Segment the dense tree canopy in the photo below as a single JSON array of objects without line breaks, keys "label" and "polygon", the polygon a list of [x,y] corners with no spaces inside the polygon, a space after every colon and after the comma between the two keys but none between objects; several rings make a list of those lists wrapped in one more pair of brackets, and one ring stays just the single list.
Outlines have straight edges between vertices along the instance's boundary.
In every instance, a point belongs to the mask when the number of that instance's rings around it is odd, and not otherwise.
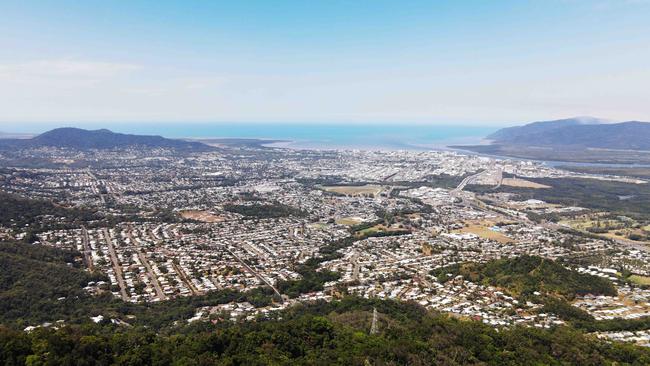
[{"label": "dense tree canopy", "polygon": [[536,292],[552,295],[557,295],[566,299],[572,299],[577,295],[591,294],[612,296],[617,294],[615,286],[608,280],[595,276],[580,273],[568,269],[555,261],[535,256],[524,255],[516,258],[495,260],[484,263],[468,263],[458,264],[434,270],[432,274],[437,276],[440,280],[445,281],[459,275],[470,281],[507,289],[514,295],[526,297]]},{"label": "dense tree canopy", "polygon": [[[131,328],[105,324],[64,327],[58,330],[40,329],[27,333],[0,327],[0,363],[7,365],[62,365],[143,365],[266,365],[270,364],[377,365],[460,365],[464,364],[505,365],[595,365],[618,364],[643,365],[650,363],[650,350],[622,344],[608,344],[584,335],[572,328],[564,327],[548,330],[520,327],[498,331],[479,322],[456,320],[443,315],[428,312],[416,305],[384,301],[348,298],[342,301],[295,307],[271,319],[243,322],[202,323],[177,329],[174,334],[160,333],[141,327]],[[369,335],[373,306],[379,311],[379,333]]]},{"label": "dense tree canopy", "polygon": [[260,204],[242,205],[230,204],[223,206],[226,211],[237,213],[246,217],[261,218],[276,218],[292,216],[303,217],[307,215],[307,213],[294,207],[278,203],[271,204]]},{"label": "dense tree canopy", "polygon": [[[1,243],[0,248],[0,306],[3,325],[0,326],[0,365],[256,365],[279,364],[376,365],[459,365],[463,364],[504,365],[560,364],[589,365],[618,364],[645,365],[650,363],[650,350],[627,344],[607,343],[588,335],[583,331],[629,329],[648,329],[648,320],[598,322],[571,307],[560,299],[546,304],[549,311],[563,314],[573,325],[547,329],[517,327],[498,330],[476,321],[456,319],[427,310],[416,304],[345,296],[342,300],[301,305],[251,321],[229,321],[219,317],[217,322],[187,322],[199,307],[244,301],[265,306],[273,301],[273,292],[265,287],[242,293],[227,290],[210,292],[203,296],[185,297],[157,303],[124,303],[107,294],[96,298],[87,294],[81,289],[87,282],[101,277],[75,268],[77,253],[21,243]],[[315,271],[318,262],[332,255],[335,249],[353,243],[352,239],[343,239],[322,248],[322,256],[301,266],[303,281],[284,283],[287,293],[311,291],[337,274]],[[535,257],[527,257],[516,263],[494,262],[481,270],[492,276],[507,274],[515,284],[521,282],[520,274],[538,270],[544,276],[555,270],[565,275],[554,263],[545,264]],[[23,326],[64,319],[65,323],[25,332]],[[377,334],[369,334],[374,308],[379,312]],[[95,324],[90,321],[89,315],[105,315],[105,321]],[[572,288],[559,287],[557,293],[572,294]],[[109,319],[127,320],[121,325],[112,324]],[[590,282],[568,282],[581,287]],[[530,285],[524,281],[526,292]]]},{"label": "dense tree canopy", "polygon": [[[10,227],[25,227],[25,225],[34,226],[38,228],[43,225],[43,217],[47,216],[59,218],[63,218],[63,222],[70,222],[97,219],[96,213],[85,209],[62,207],[48,201],[36,199],[28,199],[15,194],[8,193],[0,191],[0,225]],[[63,223],[59,221],[54,223]]]}]

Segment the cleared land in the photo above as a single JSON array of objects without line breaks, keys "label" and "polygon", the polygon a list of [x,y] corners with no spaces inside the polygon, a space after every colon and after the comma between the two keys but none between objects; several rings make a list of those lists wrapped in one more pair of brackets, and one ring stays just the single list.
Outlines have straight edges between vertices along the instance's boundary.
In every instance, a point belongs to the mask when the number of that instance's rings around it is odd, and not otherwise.
[{"label": "cleared land", "polygon": [[500,232],[489,229],[494,226],[494,222],[484,221],[473,221],[471,222],[467,222],[465,227],[452,232],[457,233],[469,233],[474,234],[482,238],[496,241],[502,243],[510,243],[514,241],[507,236]]},{"label": "cleared land", "polygon": [[[529,178],[530,181],[553,187],[549,189],[538,189],[502,186],[497,189],[485,186],[468,186],[467,190],[477,193],[512,193],[517,195],[517,200],[522,201],[529,199],[538,199],[549,203],[567,206],[576,206],[597,211],[603,211],[618,215],[623,215],[650,222],[650,190],[647,184],[633,184],[620,182],[581,178]],[[634,196],[629,199],[620,199],[628,196]]]},{"label": "cleared land", "polygon": [[550,186],[530,181],[518,178],[504,178],[501,184],[507,186],[527,188],[540,189],[544,189],[551,188]]},{"label": "cleared land", "polygon": [[[612,239],[618,239],[629,240],[636,235],[642,237],[646,236],[645,228],[641,229],[635,228],[636,222],[613,219],[600,219],[595,215],[593,216],[583,217],[571,220],[566,220],[560,221],[560,224],[567,225],[574,229],[591,233]],[[638,240],[639,242],[643,242],[643,240]]]},{"label": "cleared land", "polygon": [[361,186],[324,186],[321,188],[328,192],[332,192],[340,194],[348,195],[352,196],[359,195],[369,195],[367,194],[375,195],[379,194],[382,190],[382,186],[372,185],[365,185]]},{"label": "cleared land", "polygon": [[198,221],[210,223],[219,222],[224,221],[223,217],[216,215],[206,211],[194,210],[188,210],[180,212],[181,217]]},{"label": "cleared land", "polygon": [[631,281],[637,284],[644,285],[650,285],[650,277],[637,275],[631,275],[629,278]]},{"label": "cleared land", "polygon": [[354,235],[358,237],[371,236],[381,233],[388,233],[386,234],[402,232],[405,230],[400,228],[391,226],[390,228],[383,224],[379,224],[374,226],[364,229],[357,231]]},{"label": "cleared land", "polygon": [[336,218],[336,223],[340,225],[352,226],[357,225],[363,222],[363,219],[356,217],[342,217],[337,219]]}]

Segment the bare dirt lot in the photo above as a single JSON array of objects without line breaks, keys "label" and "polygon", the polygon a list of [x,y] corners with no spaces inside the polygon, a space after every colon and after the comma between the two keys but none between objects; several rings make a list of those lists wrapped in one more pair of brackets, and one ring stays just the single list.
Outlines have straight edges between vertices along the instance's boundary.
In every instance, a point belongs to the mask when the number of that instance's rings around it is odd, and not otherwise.
[{"label": "bare dirt lot", "polygon": [[207,211],[193,210],[180,211],[181,217],[198,221],[205,222],[209,223],[220,222],[224,220],[224,218],[218,215],[213,214]]},{"label": "bare dirt lot", "polygon": [[336,218],[336,223],[340,225],[353,226],[359,224],[363,222],[363,219],[356,217],[342,217],[337,219]]},{"label": "bare dirt lot", "polygon": [[552,188],[549,186],[530,181],[518,178],[504,178],[502,181],[502,185],[516,187],[528,188],[539,189]]},{"label": "bare dirt lot", "polygon": [[514,241],[509,237],[500,232],[490,229],[494,224],[493,222],[485,221],[471,221],[467,222],[465,227],[461,229],[456,230],[453,232],[460,233],[471,233],[477,235],[482,238],[496,241],[502,243],[509,243]]}]

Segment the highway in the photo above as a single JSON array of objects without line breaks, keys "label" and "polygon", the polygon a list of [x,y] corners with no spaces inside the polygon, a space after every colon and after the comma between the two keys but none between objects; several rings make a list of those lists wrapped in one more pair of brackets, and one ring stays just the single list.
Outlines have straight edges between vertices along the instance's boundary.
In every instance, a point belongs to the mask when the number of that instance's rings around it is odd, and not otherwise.
[{"label": "highway", "polygon": [[485,170],[467,177],[462,180],[457,187],[450,192],[452,195],[456,194],[460,192],[469,184],[470,184],[484,174],[485,174],[489,171]]},{"label": "highway", "polygon": [[[642,243],[620,238],[612,238],[602,237],[603,239],[612,240],[617,243],[628,248],[642,251],[650,253],[650,247]],[[461,196],[462,202],[463,204],[472,206],[472,207],[500,215],[504,215],[504,213],[490,208],[490,206],[475,198],[468,198]],[[469,184],[481,175],[488,171],[484,171],[465,178],[457,188],[452,191],[452,193],[458,193],[468,184]],[[566,229],[566,227],[550,222],[545,222],[538,225],[554,231],[562,229]],[[507,215],[512,219],[528,225],[533,223],[526,217]],[[503,178],[502,174],[502,170],[499,169],[498,184],[494,189],[499,187]]]},{"label": "highway", "polygon": [[494,189],[493,190],[500,188],[503,182],[503,169],[502,167],[498,167],[497,170],[497,180],[498,182],[496,186],[492,188]]}]

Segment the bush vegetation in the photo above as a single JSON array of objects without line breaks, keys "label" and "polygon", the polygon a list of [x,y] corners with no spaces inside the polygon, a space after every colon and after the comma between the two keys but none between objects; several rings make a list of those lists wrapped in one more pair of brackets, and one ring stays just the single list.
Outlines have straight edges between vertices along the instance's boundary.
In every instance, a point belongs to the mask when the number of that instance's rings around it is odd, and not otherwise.
[{"label": "bush vegetation", "polygon": [[503,288],[515,296],[525,298],[537,292],[548,295],[557,296],[571,301],[577,295],[591,294],[613,296],[617,294],[615,286],[608,280],[595,276],[580,273],[566,268],[555,261],[535,256],[524,255],[516,258],[494,260],[484,263],[469,263],[457,264],[432,271],[432,275],[436,276],[442,281],[446,281],[460,275],[472,282]]}]

